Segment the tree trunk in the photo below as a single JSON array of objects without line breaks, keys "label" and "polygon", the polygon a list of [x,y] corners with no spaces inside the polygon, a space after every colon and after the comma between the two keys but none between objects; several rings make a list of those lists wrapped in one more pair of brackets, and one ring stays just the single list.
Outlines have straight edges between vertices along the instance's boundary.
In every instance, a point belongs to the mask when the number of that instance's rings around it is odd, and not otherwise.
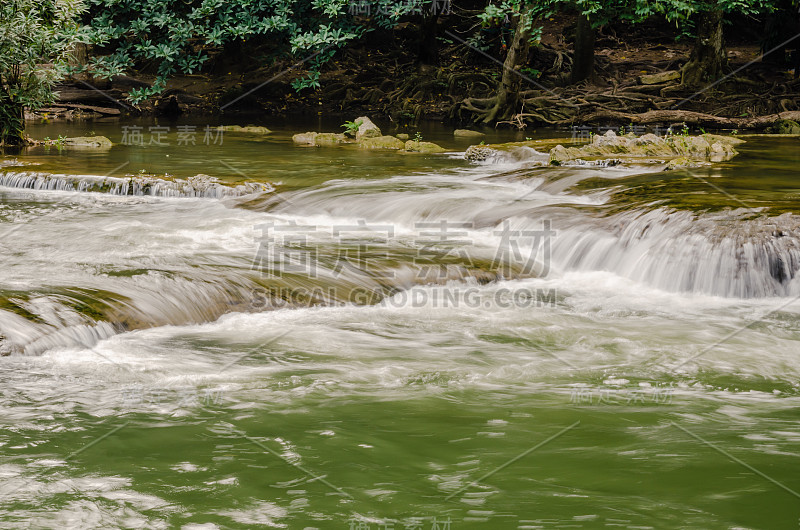
[{"label": "tree trunk", "polygon": [[0,145],[5,146],[19,146],[24,144],[24,107],[14,102],[0,91]]},{"label": "tree trunk", "polygon": [[483,123],[490,123],[508,118],[516,112],[519,102],[519,94],[522,81],[520,70],[527,62],[530,47],[531,27],[528,9],[514,16],[512,21],[513,37],[503,64],[502,74],[494,104],[483,119]]},{"label": "tree trunk", "polygon": [[595,40],[596,38],[595,31],[588,17],[580,15],[578,21],[575,34],[574,58],[570,81],[573,85],[588,79],[591,80],[594,75]]},{"label": "tree trunk", "polygon": [[683,67],[682,84],[691,87],[698,87],[714,82],[722,76],[726,62],[726,53],[724,49],[723,30],[723,13],[721,9],[701,13],[698,20],[697,32],[698,36],[689,60]]},{"label": "tree trunk", "polygon": [[417,55],[417,60],[418,64],[427,65],[438,65],[439,61],[439,42],[437,39],[437,29],[439,16],[437,12],[430,14],[425,14],[420,25],[420,37]]}]

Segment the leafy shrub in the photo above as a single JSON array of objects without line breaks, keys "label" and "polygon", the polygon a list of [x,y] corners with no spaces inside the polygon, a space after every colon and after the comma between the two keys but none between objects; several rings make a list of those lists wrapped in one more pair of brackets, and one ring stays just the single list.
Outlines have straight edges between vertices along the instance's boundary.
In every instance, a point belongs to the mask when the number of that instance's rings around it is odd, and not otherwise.
[{"label": "leafy shrub", "polygon": [[24,117],[24,108],[36,109],[54,101],[53,84],[65,74],[68,59],[75,43],[78,39],[79,27],[74,19],[83,7],[79,0],[3,0],[0,4],[0,144],[17,145],[23,143]]}]

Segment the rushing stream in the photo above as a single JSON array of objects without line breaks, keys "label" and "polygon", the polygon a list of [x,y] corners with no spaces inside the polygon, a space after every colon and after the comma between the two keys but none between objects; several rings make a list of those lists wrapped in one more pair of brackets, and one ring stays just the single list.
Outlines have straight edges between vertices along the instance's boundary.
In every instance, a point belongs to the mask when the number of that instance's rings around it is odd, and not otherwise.
[{"label": "rushing stream", "polygon": [[[0,443],[0,526],[7,528],[318,528],[323,529],[602,528],[797,528],[800,521],[800,197],[797,138],[750,138],[731,162],[664,174],[642,166],[546,168],[531,160],[470,163],[461,156],[470,142],[455,141],[445,129],[422,131],[450,152],[430,155],[292,146],[290,129],[279,129],[265,139],[231,135],[222,142],[179,142],[175,125],[161,142],[89,152],[39,148],[0,163]],[[123,126],[112,124],[34,126],[32,136],[104,134],[119,144]],[[497,132],[487,142],[514,138]]]}]

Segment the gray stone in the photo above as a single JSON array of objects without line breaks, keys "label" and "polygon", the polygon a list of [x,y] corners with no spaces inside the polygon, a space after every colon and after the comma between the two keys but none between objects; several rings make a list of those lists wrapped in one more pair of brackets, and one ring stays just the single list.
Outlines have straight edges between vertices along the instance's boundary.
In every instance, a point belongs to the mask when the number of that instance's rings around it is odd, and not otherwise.
[{"label": "gray stone", "polygon": [[367,116],[356,118],[355,123],[360,123],[360,124],[356,133],[356,141],[366,138],[373,138],[382,136],[381,131]]}]

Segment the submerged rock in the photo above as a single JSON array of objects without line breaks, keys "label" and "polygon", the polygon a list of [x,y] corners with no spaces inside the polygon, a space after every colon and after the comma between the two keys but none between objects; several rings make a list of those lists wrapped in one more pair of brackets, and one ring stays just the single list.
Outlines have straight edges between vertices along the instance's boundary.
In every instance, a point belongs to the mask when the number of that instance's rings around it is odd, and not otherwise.
[{"label": "submerged rock", "polygon": [[265,127],[257,126],[245,126],[231,125],[227,126],[221,126],[216,129],[225,133],[234,134],[241,134],[264,135],[270,134],[272,131]]},{"label": "submerged rock", "polygon": [[392,136],[380,136],[376,137],[371,137],[362,139],[358,143],[359,147],[365,149],[383,149],[398,150],[403,149],[405,145],[402,140]]},{"label": "submerged rock", "polygon": [[421,141],[410,140],[404,143],[405,150],[409,152],[430,153],[439,153],[447,151],[440,146],[434,143]]},{"label": "submerged rock", "polygon": [[107,149],[113,146],[111,140],[104,136],[92,136],[90,137],[79,137],[67,138],[59,140],[51,140],[44,143],[47,145],[58,145],[60,144],[68,147],[79,148]]},{"label": "submerged rock", "polygon": [[360,124],[356,133],[356,141],[368,138],[374,138],[382,136],[381,131],[368,117],[364,116],[356,119],[355,122]]},{"label": "submerged rock", "polygon": [[481,138],[485,137],[485,134],[479,131],[476,131],[464,129],[456,129],[453,134],[455,138]]}]

